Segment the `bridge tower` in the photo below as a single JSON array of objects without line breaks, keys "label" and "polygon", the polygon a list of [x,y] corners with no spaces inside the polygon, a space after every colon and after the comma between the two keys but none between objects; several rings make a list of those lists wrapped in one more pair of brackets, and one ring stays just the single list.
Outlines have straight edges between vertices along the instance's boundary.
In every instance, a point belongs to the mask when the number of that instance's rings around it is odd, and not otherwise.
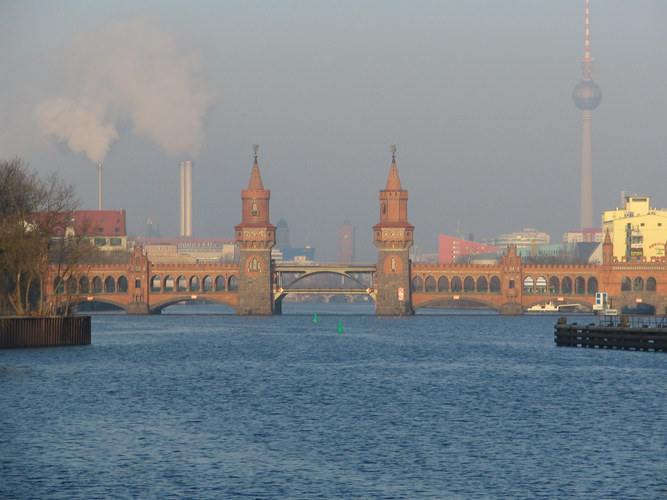
[{"label": "bridge tower", "polygon": [[414,313],[412,307],[410,285],[411,279],[410,272],[409,249],[412,245],[414,228],[407,220],[407,208],[408,192],[402,188],[398,174],[395,158],[396,147],[392,144],[392,162],[386,188],[379,193],[380,207],[380,222],[373,227],[374,233],[374,243],[378,249],[378,258],[376,270],[375,284],[377,288],[376,301],[376,315],[409,315]]},{"label": "bridge tower", "polygon": [[269,208],[270,190],[264,189],[257,160],[258,144],[253,145],[255,155],[248,188],[242,191],[242,222],[235,227],[236,237],[236,243],[239,249],[239,303],[238,314],[245,315],[269,315],[274,313],[274,303],[272,291],[274,270],[271,258],[271,249],[275,243],[275,226],[269,222]]}]

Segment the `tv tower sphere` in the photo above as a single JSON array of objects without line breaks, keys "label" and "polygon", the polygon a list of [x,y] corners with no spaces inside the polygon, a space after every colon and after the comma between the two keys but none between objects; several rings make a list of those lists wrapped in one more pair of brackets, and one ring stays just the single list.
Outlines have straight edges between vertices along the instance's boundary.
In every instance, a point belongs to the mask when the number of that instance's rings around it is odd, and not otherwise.
[{"label": "tv tower sphere", "polygon": [[582,110],[594,110],[600,104],[602,96],[602,92],[599,86],[593,80],[581,80],[575,87],[572,95],[575,105]]}]

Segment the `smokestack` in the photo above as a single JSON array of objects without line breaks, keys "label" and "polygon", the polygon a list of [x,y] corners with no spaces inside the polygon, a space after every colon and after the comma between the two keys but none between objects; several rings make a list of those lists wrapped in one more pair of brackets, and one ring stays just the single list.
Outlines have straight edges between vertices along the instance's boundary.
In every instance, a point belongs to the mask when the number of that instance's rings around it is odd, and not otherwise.
[{"label": "smokestack", "polygon": [[180,237],[192,237],[192,189],[193,165],[191,161],[186,161],[181,163],[180,168],[180,220]]},{"label": "smokestack", "polygon": [[98,163],[98,210],[102,210],[102,163]]}]

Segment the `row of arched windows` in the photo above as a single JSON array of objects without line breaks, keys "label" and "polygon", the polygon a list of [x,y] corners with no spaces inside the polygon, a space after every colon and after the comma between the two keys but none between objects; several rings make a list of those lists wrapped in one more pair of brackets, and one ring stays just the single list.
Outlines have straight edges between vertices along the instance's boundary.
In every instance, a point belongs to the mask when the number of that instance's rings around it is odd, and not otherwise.
[{"label": "row of arched windows", "polygon": [[548,281],[545,277],[541,276],[535,278],[528,276],[523,279],[523,294],[564,294],[591,295],[598,292],[598,280],[594,277],[585,278],[580,275],[574,278],[567,276],[560,279],[556,276],[550,277]]},{"label": "row of arched windows", "polygon": [[[151,278],[150,285],[151,292],[191,292],[234,291],[238,289],[238,277],[233,275],[228,278],[221,276],[214,277],[207,275],[201,279],[197,276],[193,276],[188,279],[182,275],[175,278],[170,275],[163,278],[156,275]],[[65,281],[58,277],[54,279],[54,289],[60,294],[69,293],[74,294],[78,293],[87,294],[116,293],[126,293],[129,287],[128,280],[125,276],[121,276],[116,279],[111,275],[103,279],[99,276],[94,276],[93,278],[83,277],[78,280],[72,277]],[[141,288],[141,283],[138,279],[135,284],[135,288]]]},{"label": "row of arched windows", "polygon": [[150,285],[151,292],[205,292],[234,291],[238,289],[238,277],[233,275],[228,278],[220,275],[214,278],[208,274],[201,279],[197,276],[191,276],[189,279],[182,275],[175,278],[170,275],[163,277],[156,275],[151,278]]},{"label": "row of arched windows", "polygon": [[655,277],[649,277],[645,280],[641,277],[636,277],[633,279],[627,276],[624,276],[621,281],[621,291],[647,291],[652,292],[656,291],[657,283]]},{"label": "row of arched windows", "polygon": [[433,276],[428,276],[424,278],[421,276],[414,276],[412,280],[412,291],[419,292],[419,291],[434,292],[468,292],[491,293],[500,293],[501,289],[500,277],[496,276],[489,278],[481,276],[476,279],[471,276],[467,276],[463,278],[456,276],[451,277],[451,281],[447,276],[441,276],[437,279]]},{"label": "row of arched windows", "polygon": [[[70,293],[74,294],[79,293],[126,293],[128,290],[128,280],[124,275],[116,279],[112,276],[109,276],[103,280],[100,276],[94,276],[92,280],[84,276],[77,281],[74,277],[70,277],[68,280],[64,281],[59,277],[54,278],[54,288],[58,294]],[[140,282],[136,282],[135,286],[140,288]]]}]

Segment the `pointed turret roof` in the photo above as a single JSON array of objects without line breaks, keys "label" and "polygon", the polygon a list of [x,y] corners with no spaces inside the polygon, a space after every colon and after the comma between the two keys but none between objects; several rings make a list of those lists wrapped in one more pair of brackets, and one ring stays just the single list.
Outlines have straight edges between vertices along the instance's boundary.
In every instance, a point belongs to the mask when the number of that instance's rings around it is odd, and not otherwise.
[{"label": "pointed turret roof", "polygon": [[252,169],[251,175],[248,187],[248,190],[258,191],[259,190],[264,190],[264,189],[256,156],[254,162]]},{"label": "pointed turret roof", "polygon": [[400,181],[396,164],[393,158],[388,179],[387,181],[386,190],[402,190],[402,187]]}]

